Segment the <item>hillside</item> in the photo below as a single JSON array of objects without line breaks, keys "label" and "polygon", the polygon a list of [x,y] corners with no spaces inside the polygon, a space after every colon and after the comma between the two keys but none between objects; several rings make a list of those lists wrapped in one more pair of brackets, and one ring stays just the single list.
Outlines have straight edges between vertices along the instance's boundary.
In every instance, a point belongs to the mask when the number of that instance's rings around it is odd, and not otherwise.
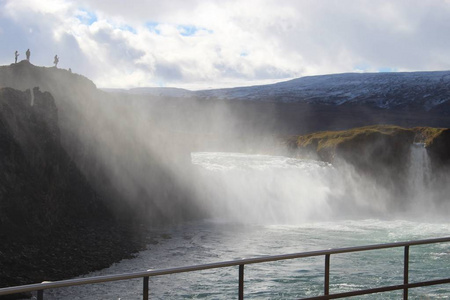
[{"label": "hillside", "polygon": [[239,118],[243,132],[256,128],[261,129],[261,131],[284,135],[302,134],[320,131],[346,129],[377,124],[390,124],[406,127],[428,126],[433,127],[450,127],[450,71],[437,71],[435,72],[384,73],[351,73],[303,77],[284,82],[268,85],[197,91],[178,90],[175,94],[172,89],[157,88],[121,90],[121,94],[129,94],[145,96],[149,93],[162,98],[169,97],[175,98],[183,105],[194,100],[206,102],[225,102],[230,111]]},{"label": "hillside", "polygon": [[437,109],[448,105],[450,93],[450,71],[434,71],[436,72],[382,73],[350,73],[314,76],[309,76],[269,85],[213,90],[206,90],[197,92],[198,97],[212,97],[232,100],[265,101],[291,103],[304,103],[338,105],[366,105],[385,109],[396,108],[416,108],[426,110]]}]

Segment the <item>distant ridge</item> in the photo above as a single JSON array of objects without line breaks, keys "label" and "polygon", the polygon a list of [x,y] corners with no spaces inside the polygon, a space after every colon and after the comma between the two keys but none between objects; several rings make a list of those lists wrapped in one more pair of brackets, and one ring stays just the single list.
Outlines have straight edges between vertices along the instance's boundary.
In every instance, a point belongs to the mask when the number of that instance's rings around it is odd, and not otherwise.
[{"label": "distant ridge", "polygon": [[194,91],[172,88],[138,88],[127,90],[118,90],[124,93],[182,98],[189,97],[195,97],[199,99],[214,99],[282,103],[301,103],[335,105],[365,105],[384,109],[397,108],[409,108],[420,109],[428,111],[437,108],[450,106],[450,71],[431,71],[429,72],[400,72],[378,73],[349,73],[313,76],[308,76],[274,84],[218,89]]},{"label": "distant ridge", "polygon": [[209,98],[213,97],[230,100],[240,100],[293,103],[305,103],[338,105],[349,104],[358,105],[362,104],[386,109],[390,108],[414,106],[429,110],[444,104],[448,105],[450,98],[450,71],[434,71],[436,72],[384,73],[350,73],[304,77],[283,82],[268,85],[203,91],[198,91],[196,95],[203,98]]},{"label": "distant ridge", "polygon": [[137,88],[126,89],[106,88],[101,89],[106,92],[123,93],[137,95],[151,95],[155,96],[176,97],[191,97],[195,95],[195,92],[186,89],[169,87],[141,87]]}]

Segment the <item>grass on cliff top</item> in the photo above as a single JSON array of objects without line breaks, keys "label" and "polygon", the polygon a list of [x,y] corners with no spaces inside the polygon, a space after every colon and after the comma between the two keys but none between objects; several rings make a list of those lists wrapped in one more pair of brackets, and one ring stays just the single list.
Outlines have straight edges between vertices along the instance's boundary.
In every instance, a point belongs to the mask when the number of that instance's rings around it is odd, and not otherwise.
[{"label": "grass on cliff top", "polygon": [[419,127],[410,129],[392,125],[371,125],[373,126],[368,126],[339,131],[327,131],[314,133],[302,136],[295,137],[297,146],[301,148],[315,148],[315,150],[319,150],[323,148],[328,148],[333,147],[345,141],[351,140],[357,136],[363,135],[367,135],[375,133],[380,133],[386,135],[391,135],[400,131],[413,131],[416,135],[415,142],[424,143],[427,145],[435,138],[441,134],[445,129],[441,128]]},{"label": "grass on cliff top", "polygon": [[441,128],[421,127],[417,127],[412,129],[416,132],[416,138],[415,142],[418,142],[426,144],[424,145],[426,146],[430,145],[435,138],[442,134],[442,132],[446,130],[446,128]]}]

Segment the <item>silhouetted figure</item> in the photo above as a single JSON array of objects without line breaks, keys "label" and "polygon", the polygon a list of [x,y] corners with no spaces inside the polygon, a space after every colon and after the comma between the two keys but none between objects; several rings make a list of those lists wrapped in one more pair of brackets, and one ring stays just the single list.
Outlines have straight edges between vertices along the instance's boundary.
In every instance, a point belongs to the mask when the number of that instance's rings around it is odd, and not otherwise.
[{"label": "silhouetted figure", "polygon": [[59,57],[56,55],[55,54],[54,61],[55,66],[56,68],[59,61]]},{"label": "silhouetted figure", "polygon": [[71,74],[72,72],[72,71],[70,67],[68,70]]},{"label": "silhouetted figure", "polygon": [[19,54],[17,50],[15,52],[15,63],[17,63],[17,61]]},{"label": "silhouetted figure", "polygon": [[30,61],[30,51],[28,48],[26,52],[26,57],[27,61]]}]

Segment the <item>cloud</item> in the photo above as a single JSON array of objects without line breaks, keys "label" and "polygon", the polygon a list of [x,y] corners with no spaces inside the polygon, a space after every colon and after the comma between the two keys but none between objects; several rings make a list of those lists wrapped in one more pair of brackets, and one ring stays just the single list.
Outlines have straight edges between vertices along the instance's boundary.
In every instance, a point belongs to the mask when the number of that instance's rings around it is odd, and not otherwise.
[{"label": "cloud", "polygon": [[33,48],[33,63],[48,65],[56,52],[61,58],[60,67],[68,67],[91,78],[101,87],[165,86],[196,87],[222,86],[230,84],[243,85],[310,75],[358,71],[397,70],[402,71],[450,69],[450,38],[450,5],[448,1],[389,0],[355,1],[350,0],[310,1],[267,0],[229,1],[134,1],[133,5],[119,0],[104,1],[96,0],[73,1],[69,0],[5,0],[0,3],[0,41],[8,47],[0,51],[0,63],[11,63],[15,49]]}]

